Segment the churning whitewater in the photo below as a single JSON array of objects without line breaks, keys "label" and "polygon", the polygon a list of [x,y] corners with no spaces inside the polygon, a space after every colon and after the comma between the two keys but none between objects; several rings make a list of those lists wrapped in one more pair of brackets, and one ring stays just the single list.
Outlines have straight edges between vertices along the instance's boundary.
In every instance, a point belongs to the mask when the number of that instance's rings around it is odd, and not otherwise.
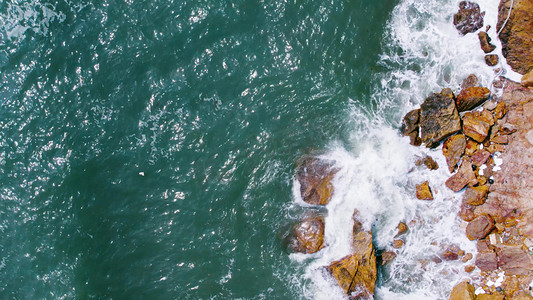
[{"label": "churning whitewater", "polygon": [[[335,192],[327,208],[325,224],[325,248],[313,255],[291,254],[292,259],[306,265],[306,276],[312,283],[304,287],[306,297],[317,299],[341,299],[346,297],[324,267],[350,253],[354,209],[358,210],[367,228],[372,230],[377,250],[393,251],[392,245],[399,221],[409,223],[409,231],[405,238],[405,246],[396,251],[398,256],[384,267],[379,275],[375,295],[376,299],[446,299],[455,284],[472,275],[464,272],[464,264],[460,260],[435,262],[433,258],[453,244],[468,252],[476,254],[475,244],[463,235],[465,224],[461,223],[458,214],[462,193],[455,194],[443,184],[449,176],[441,146],[435,149],[409,146],[409,138],[399,135],[398,125],[402,116],[419,105],[427,95],[449,87],[458,92],[462,80],[474,72],[484,86],[491,87],[493,82],[501,73],[512,79],[518,76],[505,63],[500,53],[501,64],[495,68],[487,67],[476,34],[460,35],[453,25],[453,14],[457,11],[460,1],[425,1],[403,0],[394,8],[383,42],[385,51],[381,56],[380,62],[387,72],[372,75],[373,89],[372,99],[374,104],[369,110],[355,105],[350,106],[350,121],[354,126],[350,149],[333,143],[321,159],[333,161],[339,170],[333,182]],[[496,36],[497,0],[478,1],[482,11],[486,12],[484,26],[490,25],[489,35]],[[435,199],[429,202],[417,200],[415,196],[415,185],[429,179]],[[441,167],[435,171],[415,166],[415,162],[426,156],[432,157]],[[301,199],[298,180],[293,181],[293,195],[296,206],[307,206]],[[495,40],[499,50],[501,45]]]}]

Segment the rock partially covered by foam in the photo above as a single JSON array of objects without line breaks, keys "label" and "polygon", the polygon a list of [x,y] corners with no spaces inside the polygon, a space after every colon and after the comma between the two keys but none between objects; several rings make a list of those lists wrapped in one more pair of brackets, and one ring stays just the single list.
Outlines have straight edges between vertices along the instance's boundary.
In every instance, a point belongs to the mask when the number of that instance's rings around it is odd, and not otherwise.
[{"label": "rock partially covered by foam", "polygon": [[314,253],[318,251],[324,247],[324,221],[323,217],[319,216],[310,216],[305,218],[294,226],[290,236],[288,245],[289,249],[293,252],[297,252],[309,254]]},{"label": "rock partially covered by foam", "polygon": [[331,182],[338,170],[339,169],[334,168],[332,163],[313,157],[308,157],[301,162],[297,170],[297,178],[300,184],[300,190],[303,201],[315,205],[325,205],[329,203],[333,194],[333,186]]},{"label": "rock partially covered by foam", "polygon": [[485,53],[489,53],[495,50],[496,46],[490,43],[491,41],[491,37],[490,39],[489,35],[485,32],[482,31],[478,33],[478,37],[480,42],[480,45],[482,49]]},{"label": "rock partially covered by foam", "polygon": [[468,33],[475,32],[483,26],[483,18],[486,12],[480,12],[480,8],[478,4],[473,2],[466,1],[462,1],[459,5],[459,10],[454,16],[453,22],[455,26],[460,33],[464,35]]},{"label": "rock partially covered by foam", "polygon": [[424,100],[421,106],[420,118],[421,138],[427,147],[434,148],[445,138],[460,131],[461,127],[459,115],[455,103],[454,99],[441,93],[434,93]]},{"label": "rock partially covered by foam", "polygon": [[337,281],[339,285],[344,291],[348,295],[353,299],[373,299],[374,292],[377,278],[377,272],[375,250],[372,241],[372,234],[368,231],[363,231],[361,226],[354,226],[353,239],[353,254],[347,256],[339,260],[334,262],[327,268],[330,273]]},{"label": "rock partially covered by foam", "polygon": [[517,72],[522,74],[526,74],[533,69],[533,0],[514,1],[510,17],[504,27],[504,23],[509,14],[509,10],[512,0],[501,0],[499,7],[497,30],[502,30],[499,36],[502,43],[502,52],[511,68]]}]

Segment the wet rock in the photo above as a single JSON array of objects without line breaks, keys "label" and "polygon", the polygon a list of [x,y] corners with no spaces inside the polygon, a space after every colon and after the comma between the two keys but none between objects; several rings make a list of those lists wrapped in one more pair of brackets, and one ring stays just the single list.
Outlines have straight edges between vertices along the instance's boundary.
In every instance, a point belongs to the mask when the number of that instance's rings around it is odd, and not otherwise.
[{"label": "wet rock", "polygon": [[400,222],[398,225],[398,234],[397,232],[396,237],[401,235],[407,232],[408,231],[408,227],[405,222]]},{"label": "wet rock", "polygon": [[499,60],[499,59],[498,55],[494,54],[488,54],[490,55],[485,55],[484,59],[485,59],[486,64],[489,66],[496,66],[498,64]]},{"label": "wet rock", "polygon": [[453,134],[458,132],[461,128],[459,115],[453,99],[441,94],[432,94],[425,100],[421,106],[420,118],[421,138],[426,145],[426,146],[431,148],[436,147],[445,138]]},{"label": "wet rock", "polygon": [[304,159],[297,169],[297,178],[300,184],[300,190],[303,201],[315,205],[327,205],[331,199],[333,192],[333,186],[331,182],[338,170],[334,168],[332,164],[314,157],[309,157]]},{"label": "wet rock", "polygon": [[533,87],[533,69],[526,74],[522,77],[521,81],[521,85],[525,87]]},{"label": "wet rock", "polygon": [[482,31],[478,33],[478,37],[480,42],[480,45],[482,49],[485,53],[489,53],[495,50],[496,46],[491,44],[491,39],[487,33]]},{"label": "wet rock", "polygon": [[470,273],[474,271],[475,270],[475,266],[473,265],[467,265],[466,267],[465,265],[465,269],[464,267],[465,272]]},{"label": "wet rock", "polygon": [[425,181],[424,183],[416,185],[416,197],[420,200],[432,200],[434,199],[432,193],[431,189],[430,189],[428,181]]},{"label": "wet rock", "polygon": [[395,241],[394,239],[392,246],[394,247],[392,248],[398,249],[402,247],[403,247],[404,243],[404,241],[400,239],[396,239]]},{"label": "wet rock", "polygon": [[377,272],[375,252],[372,242],[372,235],[368,232],[359,232],[354,237],[354,254],[346,256],[340,260],[334,262],[327,268],[330,273],[337,281],[339,285],[344,291],[348,295],[356,299],[373,299],[374,290],[377,277]]},{"label": "wet rock", "polygon": [[446,261],[451,261],[458,260],[459,257],[458,254],[450,250],[446,250],[445,252],[441,254],[441,258]]},{"label": "wet rock", "polygon": [[479,147],[479,143],[476,142],[468,138],[465,150],[465,155],[471,156],[477,151]]},{"label": "wet rock", "polygon": [[500,119],[506,114],[507,110],[506,111],[506,106],[505,102],[501,101],[503,102],[499,102],[493,112],[495,118]]},{"label": "wet rock", "polygon": [[472,164],[478,167],[482,165],[488,160],[491,155],[491,154],[489,151],[482,149],[477,151],[472,155]]},{"label": "wet rock", "polygon": [[471,74],[461,82],[461,90],[464,90],[470,87],[474,87],[479,86],[479,81],[476,75],[475,74]]},{"label": "wet rock", "polygon": [[431,157],[429,156],[425,156],[422,162],[428,169],[433,170],[437,170],[439,167],[438,163]]},{"label": "wet rock", "polygon": [[382,253],[381,258],[381,264],[382,266],[385,265],[391,261],[395,258],[396,258],[397,254],[396,253],[391,251],[387,251],[387,252]]},{"label": "wet rock", "polygon": [[297,252],[310,254],[318,251],[324,247],[324,221],[323,217],[315,216],[317,217],[310,217],[306,218],[294,226],[291,234],[289,238],[289,249],[293,252]]},{"label": "wet rock", "polygon": [[487,121],[480,117],[480,112],[467,112],[463,117],[463,133],[467,136],[478,142],[483,142],[489,133],[490,125]]},{"label": "wet rock", "polygon": [[505,245],[498,247],[497,251],[498,261],[499,261],[498,266],[508,275],[525,275],[533,269],[533,263],[529,254],[519,246],[512,246]]},{"label": "wet rock", "polygon": [[463,200],[460,208],[459,217],[463,220],[467,222],[469,222],[473,220],[476,216],[474,212],[474,209],[472,205],[470,205],[464,201]]},{"label": "wet rock", "polygon": [[485,101],[490,98],[490,90],[484,87],[470,87],[465,89],[460,92],[456,99],[456,103],[458,111],[461,112],[473,109]]},{"label": "wet rock", "polygon": [[461,260],[463,261],[461,262],[466,262],[472,259],[473,257],[474,256],[470,253],[467,253]]},{"label": "wet rock", "polygon": [[448,179],[445,184],[449,188],[453,191],[457,192],[464,188],[466,185],[471,184],[473,185],[477,183],[477,180],[475,174],[472,169],[472,165],[470,161],[463,160],[463,161],[457,172]]},{"label": "wet rock", "polygon": [[474,287],[469,283],[465,281],[458,284],[454,287],[450,295],[449,300],[474,300],[476,296]]},{"label": "wet rock", "polygon": [[483,26],[483,18],[485,13],[480,11],[479,5],[473,2],[466,1],[462,1],[459,5],[460,9],[454,16],[453,22],[456,28],[460,33],[464,35],[468,33],[475,32]]},{"label": "wet rock", "polygon": [[503,27],[499,36],[502,43],[502,52],[512,69],[521,74],[527,74],[533,67],[533,1],[529,0],[521,1],[514,1],[514,5],[511,11],[510,17],[504,28],[503,25],[508,16],[511,0],[501,0],[499,7],[497,29],[499,31]]},{"label": "wet rock", "polygon": [[485,185],[481,185],[483,186],[469,187],[467,188],[463,196],[463,201],[464,201],[469,204],[472,205],[476,206],[481,205],[484,203],[488,193],[489,189],[489,187]]},{"label": "wet rock", "polygon": [[490,233],[495,226],[494,221],[490,216],[485,215],[481,215],[473,220],[467,225],[466,232],[467,237],[471,240],[483,239]]},{"label": "wet rock", "polygon": [[476,267],[478,267],[481,271],[485,272],[489,272],[494,270],[498,268],[498,261],[496,253],[492,251],[484,251],[482,252],[478,252],[475,263]]},{"label": "wet rock", "polygon": [[418,130],[419,121],[420,117],[420,109],[416,109],[409,112],[405,115],[402,121],[401,127],[401,131],[403,135],[408,135],[416,130]]},{"label": "wet rock", "polygon": [[443,149],[442,147],[443,155],[445,156],[448,167],[450,173],[454,171],[457,165],[465,151],[466,145],[466,141],[465,136],[461,134],[457,134],[450,137],[443,143]]}]

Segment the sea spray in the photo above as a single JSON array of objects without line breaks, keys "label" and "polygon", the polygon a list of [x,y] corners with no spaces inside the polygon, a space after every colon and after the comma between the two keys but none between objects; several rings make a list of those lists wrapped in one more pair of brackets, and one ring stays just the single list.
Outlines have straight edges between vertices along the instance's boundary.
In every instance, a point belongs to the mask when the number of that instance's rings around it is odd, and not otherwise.
[{"label": "sea spray", "polygon": [[[397,251],[398,256],[381,270],[376,291],[376,299],[446,299],[454,284],[470,276],[463,267],[474,262],[440,260],[439,256],[449,247],[458,247],[468,253],[475,253],[475,244],[467,239],[464,233],[465,224],[457,217],[462,193],[454,193],[443,184],[450,175],[440,147],[432,150],[422,147],[411,147],[407,138],[400,137],[397,128],[400,119],[405,113],[419,105],[429,93],[438,92],[447,86],[458,92],[462,80],[472,73],[477,75],[481,84],[492,88],[492,82],[501,74],[516,78],[516,73],[512,72],[501,55],[501,46],[496,37],[497,0],[479,2],[482,11],[486,11],[485,24],[492,26],[488,31],[497,47],[501,63],[496,68],[485,65],[483,52],[480,48],[477,34],[460,35],[452,24],[453,15],[458,9],[460,1],[424,1],[404,0],[393,10],[383,42],[385,47],[379,63],[389,71],[373,74],[372,107],[363,108],[355,104],[348,107],[350,122],[354,127],[350,149],[335,144],[322,158],[334,161],[340,169],[334,181],[335,193],[327,208],[325,238],[326,248],[311,256],[292,254],[292,259],[306,264],[306,275],[313,283],[305,287],[304,295],[310,298],[321,299],[343,298],[342,293],[324,267],[350,253],[351,234],[354,210],[358,211],[365,224],[374,233],[374,243],[378,250],[393,250],[391,245],[396,233],[396,227],[400,221],[409,222],[409,232],[403,237],[405,245]],[[415,185],[429,180],[435,199],[431,201],[416,200]],[[429,155],[441,166],[433,172],[423,166],[415,167],[415,161]],[[298,184],[295,179],[293,193],[297,205],[303,205],[298,195]]]}]

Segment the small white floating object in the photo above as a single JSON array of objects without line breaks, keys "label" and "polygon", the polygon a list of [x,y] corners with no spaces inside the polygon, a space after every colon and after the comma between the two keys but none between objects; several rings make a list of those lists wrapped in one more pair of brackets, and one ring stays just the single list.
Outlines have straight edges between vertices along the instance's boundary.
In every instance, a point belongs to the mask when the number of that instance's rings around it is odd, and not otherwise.
[{"label": "small white floating object", "polygon": [[145,173],[143,172],[139,172],[140,177],[141,176],[145,176]]}]

